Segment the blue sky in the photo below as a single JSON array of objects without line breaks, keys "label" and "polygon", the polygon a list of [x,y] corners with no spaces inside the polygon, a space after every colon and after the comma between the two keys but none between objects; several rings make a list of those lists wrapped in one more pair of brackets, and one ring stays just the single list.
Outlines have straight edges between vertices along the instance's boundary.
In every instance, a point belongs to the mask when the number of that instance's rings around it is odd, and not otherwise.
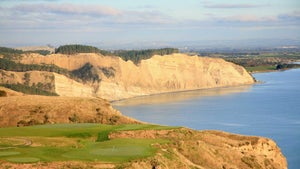
[{"label": "blue sky", "polygon": [[160,0],[158,1],[148,0],[47,0],[0,0],[0,45],[5,46],[36,45],[41,45],[50,44],[57,45],[74,43],[105,44],[118,44],[128,42],[133,43],[165,42],[219,40],[275,39],[300,39],[300,0],[294,0],[196,0]]}]

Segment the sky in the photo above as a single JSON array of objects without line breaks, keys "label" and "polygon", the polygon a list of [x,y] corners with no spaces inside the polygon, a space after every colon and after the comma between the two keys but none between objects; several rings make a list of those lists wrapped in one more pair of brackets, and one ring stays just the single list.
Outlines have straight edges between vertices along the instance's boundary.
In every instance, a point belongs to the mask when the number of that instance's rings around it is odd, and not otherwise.
[{"label": "sky", "polygon": [[179,0],[88,0],[0,0],[0,46],[17,46],[44,45],[48,44],[55,45],[72,44],[76,43],[85,44],[106,44],[117,45],[125,43],[157,43],[211,41],[230,40],[265,39],[285,39],[300,40],[300,0],[294,0]]}]

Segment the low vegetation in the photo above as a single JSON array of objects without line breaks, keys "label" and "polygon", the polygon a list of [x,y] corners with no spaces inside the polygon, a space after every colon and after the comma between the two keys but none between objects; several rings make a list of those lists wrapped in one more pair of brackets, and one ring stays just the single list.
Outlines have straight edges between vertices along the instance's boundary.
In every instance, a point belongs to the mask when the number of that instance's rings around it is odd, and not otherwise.
[{"label": "low vegetation", "polygon": [[6,97],[7,95],[6,91],[2,90],[0,90],[0,97]]},{"label": "low vegetation", "polygon": [[65,45],[61,46],[56,49],[56,53],[67,54],[86,53],[99,53],[105,56],[112,56],[112,55],[120,57],[124,60],[126,61],[130,60],[137,64],[142,60],[151,58],[154,55],[166,55],[176,53],[180,52],[178,51],[180,50],[173,48],[151,49],[141,50],[121,50],[109,52],[110,51],[101,50],[95,47],[91,46],[75,44],[71,45]]},{"label": "low vegetation", "polygon": [[83,82],[100,82],[101,80],[100,76],[98,75],[97,70],[92,64],[88,63],[85,64],[85,65],[78,69],[74,70],[70,72],[71,76],[71,78],[76,79],[77,81],[79,80]]},{"label": "low vegetation", "polygon": [[251,52],[249,52],[241,53],[237,52],[219,53],[210,52],[206,53],[199,53],[201,56],[205,54],[206,56],[213,57],[219,57],[224,59],[227,61],[240,65],[244,67],[250,72],[256,72],[273,71],[278,70],[295,68],[299,68],[300,66],[299,64],[293,64],[293,62],[300,60],[300,53],[298,52],[287,51],[271,52],[262,52],[262,53],[255,51]]},{"label": "low vegetation", "polygon": [[120,57],[124,60],[126,61],[130,60],[137,64],[142,60],[148,59],[155,55],[167,55],[180,52],[178,51],[180,50],[173,48],[164,48],[160,49],[156,49],[138,50],[125,50],[115,51],[114,54]]},{"label": "low vegetation", "polygon": [[47,50],[38,50],[24,51],[16,49],[4,47],[0,47],[0,56],[1,54],[4,58],[11,59],[16,59],[20,57],[21,57],[22,54],[35,53],[42,55],[45,55],[43,56],[50,54],[51,52]]},{"label": "low vegetation", "polygon": [[9,59],[1,58],[0,59],[0,67],[2,70],[11,71],[21,72],[32,71],[41,71],[54,72],[60,74],[67,75],[69,74],[68,70],[59,67],[53,64],[26,64],[18,63],[15,61]]},{"label": "low vegetation", "polygon": [[67,54],[70,55],[80,53],[99,53],[103,55],[111,55],[111,53],[107,51],[98,49],[98,48],[92,46],[76,44],[70,44],[72,45],[67,45],[59,46],[55,51],[55,53]]},{"label": "low vegetation", "polygon": [[[18,92],[21,92],[25,94],[37,95],[52,96],[59,96],[55,93],[51,92],[44,90],[43,90],[36,86],[28,86],[23,84],[17,83],[19,84],[0,84],[0,86],[2,86]],[[1,96],[1,91],[0,94]]]},{"label": "low vegetation", "polygon": [[16,58],[20,56],[20,55],[24,53],[22,50],[20,50],[4,47],[0,47],[0,55],[1,55],[5,58]]}]

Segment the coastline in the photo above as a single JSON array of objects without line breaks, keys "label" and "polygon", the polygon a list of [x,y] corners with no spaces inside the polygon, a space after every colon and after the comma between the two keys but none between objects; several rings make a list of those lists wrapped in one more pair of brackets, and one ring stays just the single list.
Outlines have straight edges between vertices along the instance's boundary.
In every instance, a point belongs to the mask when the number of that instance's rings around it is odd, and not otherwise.
[{"label": "coastline", "polygon": [[287,68],[281,69],[267,70],[262,70],[254,71],[250,71],[246,69],[248,72],[248,73],[252,74],[259,73],[264,73],[273,72],[284,71],[294,69],[299,69],[300,68],[300,61],[295,61],[297,62],[293,62],[290,64],[298,64],[299,66],[299,67]]},{"label": "coastline", "polygon": [[[287,80],[292,78],[287,74],[298,74],[300,69],[287,69],[278,71],[266,72],[263,74],[255,74],[258,76],[253,75],[260,81],[256,82],[259,84],[262,83],[262,85],[255,85],[254,89],[257,88],[261,88],[258,90],[253,90],[253,96],[258,96],[255,98],[266,97],[262,99],[249,99],[244,102],[251,103],[257,101],[262,106],[256,106],[261,108],[257,110],[254,109],[257,104],[253,104],[253,106],[249,108],[241,106],[235,110],[239,112],[246,108],[250,112],[257,113],[257,118],[251,120],[255,125],[251,124],[248,125],[249,129],[254,132],[264,133],[262,134],[249,134],[252,135],[258,135],[267,137],[272,138],[277,141],[291,164],[290,168],[298,168],[298,164],[296,162],[295,164],[297,152],[292,152],[296,145],[291,141],[288,141],[298,137],[296,136],[299,134],[292,134],[288,132],[291,128],[295,129],[297,120],[296,116],[292,116],[287,114],[293,112],[286,112],[283,110],[291,108],[285,108],[284,105],[290,100],[283,99],[289,97],[280,97],[283,91],[277,92],[273,92],[280,88],[276,85],[281,85],[284,83],[291,82]],[[153,119],[165,119],[163,118],[171,115],[167,112],[165,116],[158,116],[161,110],[156,113],[153,111]],[[177,109],[173,103],[170,107],[175,109],[168,109],[168,107],[162,107],[166,110],[172,112],[174,117],[183,117],[176,114],[173,110]],[[278,111],[279,115],[276,119],[272,116],[275,111],[266,112],[264,115],[264,111],[269,110],[271,108],[275,110],[282,109],[281,111]],[[199,123],[203,123],[201,120],[204,118],[196,118],[189,116],[186,116],[188,120],[188,124],[191,124],[195,119],[199,119]],[[273,120],[275,124],[270,131],[263,131],[262,127],[263,128],[268,128]],[[234,120],[237,114],[236,112],[233,118],[229,118],[233,124],[242,124],[244,123],[235,122]],[[145,110],[146,113],[142,112],[139,116],[144,118],[149,116],[143,115],[149,112]],[[286,128],[284,129],[279,126],[276,126],[276,124],[280,124],[282,122],[281,126],[289,126],[290,128]],[[248,126],[234,126],[240,130]],[[138,108],[140,112],[142,107],[149,107],[149,105],[142,105]],[[282,101],[273,104],[273,101],[278,99]],[[284,89],[291,87],[284,85],[280,87]],[[187,114],[187,111],[180,109],[183,113],[181,114]],[[192,109],[196,109],[193,105],[188,104]],[[233,127],[225,125],[221,127],[233,128]],[[268,105],[263,101],[268,101],[271,103]],[[235,108],[237,107],[234,103],[239,103],[237,102],[232,102]],[[204,117],[209,119],[208,114],[202,117]],[[159,108],[151,108],[151,110],[157,110]],[[247,93],[247,97],[240,97],[243,98],[250,98]],[[177,103],[178,107],[182,105],[181,103]],[[202,109],[198,109],[200,113],[203,112]],[[253,117],[253,114],[249,114],[249,117]],[[167,119],[170,121],[176,121],[173,119]],[[296,121],[293,123],[287,123],[290,121]],[[129,113],[133,115],[138,113]],[[248,121],[248,118],[245,118],[245,121]],[[278,81],[282,81],[282,83],[278,83]],[[131,111],[131,107],[127,109]],[[225,117],[229,117],[225,113]],[[294,86],[296,84],[290,83]],[[291,80],[295,82],[295,79]],[[265,95],[269,93],[271,95]],[[220,118],[220,121],[224,120]],[[261,126],[261,132],[259,124]],[[257,129],[251,129],[255,127]],[[229,131],[227,128],[225,131]],[[241,131],[236,133],[242,133]],[[269,87],[276,86],[273,88]],[[262,92],[267,90],[267,92]],[[243,96],[245,94],[240,94]],[[294,114],[298,113],[296,111]],[[295,97],[293,100],[298,97]],[[277,79],[273,78],[277,77]],[[299,89],[295,88],[299,91]],[[192,127],[190,128],[196,129]]]},{"label": "coastline", "polygon": [[186,93],[190,92],[205,91],[209,91],[221,89],[228,89],[242,87],[251,87],[253,85],[262,83],[259,80],[258,82],[255,78],[255,82],[250,84],[237,85],[229,86],[214,87],[208,88],[203,88],[187,90],[172,91],[168,92],[163,92],[151,94],[137,96],[126,98],[116,100],[108,101],[113,105],[118,102],[122,102],[127,100],[138,99],[143,99],[149,97],[156,96],[160,96],[170,94]]}]

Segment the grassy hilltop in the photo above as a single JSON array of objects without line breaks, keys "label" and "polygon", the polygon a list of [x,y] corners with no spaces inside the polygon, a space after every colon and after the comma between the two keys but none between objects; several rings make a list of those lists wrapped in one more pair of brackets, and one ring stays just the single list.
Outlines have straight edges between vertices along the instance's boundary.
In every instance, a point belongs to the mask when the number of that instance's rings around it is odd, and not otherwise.
[{"label": "grassy hilltop", "polygon": [[86,161],[91,161],[95,162],[99,161],[104,162],[127,162],[130,160],[145,157],[149,157],[155,153],[156,148],[150,146],[154,143],[165,143],[168,141],[164,139],[135,139],[123,138],[110,140],[108,136],[110,132],[126,130],[154,130],[169,129],[173,127],[166,127],[151,125],[116,125],[86,124],[66,124],[44,125],[18,128],[14,127],[10,128],[0,128],[0,159],[6,160],[10,162],[23,163],[28,163],[42,161],[42,162],[65,161],[73,160]]}]

